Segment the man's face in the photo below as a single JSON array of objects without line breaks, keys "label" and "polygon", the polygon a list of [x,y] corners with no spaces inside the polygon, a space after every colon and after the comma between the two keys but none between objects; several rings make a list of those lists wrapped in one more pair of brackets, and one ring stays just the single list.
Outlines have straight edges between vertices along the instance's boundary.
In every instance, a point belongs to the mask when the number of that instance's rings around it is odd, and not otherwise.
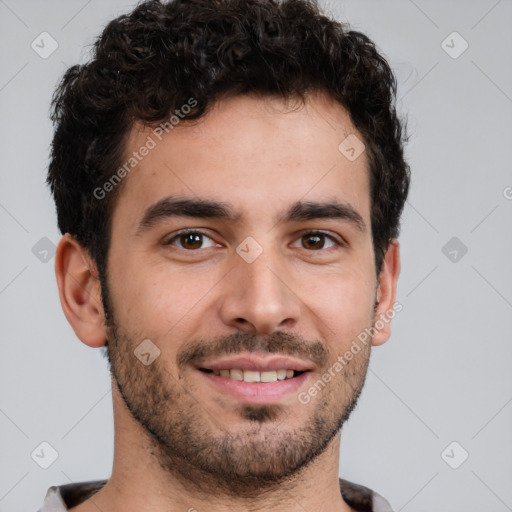
[{"label": "man's face", "polygon": [[[282,100],[244,96],[219,102],[208,116],[191,125],[182,123],[159,140],[150,129],[133,131],[128,142],[127,158],[152,138],[156,144],[127,177],[113,216],[108,265],[108,301],[113,313],[108,339],[112,370],[127,407],[156,446],[159,463],[186,479],[199,474],[231,489],[249,482],[252,488],[284,480],[325,450],[354,406],[364,382],[370,351],[369,343],[340,371],[332,371],[333,365],[365,328],[372,327],[376,285],[370,218],[369,178],[365,153],[352,162],[337,149],[341,142],[355,131],[346,113],[336,104],[322,95],[309,96],[304,106],[291,111]],[[295,378],[271,383],[245,383],[203,371],[217,369],[216,362],[242,354],[251,355],[260,361],[281,355],[303,363],[310,370]],[[157,202],[170,198],[184,200],[218,202],[235,213],[234,218],[218,218],[197,207],[188,210],[189,215],[171,215],[169,206],[150,210]],[[340,203],[346,214],[327,216],[307,203]],[[305,403],[299,397],[331,370],[334,377]],[[278,364],[293,370],[294,362]],[[228,369],[237,369],[237,363],[230,363]]]}]

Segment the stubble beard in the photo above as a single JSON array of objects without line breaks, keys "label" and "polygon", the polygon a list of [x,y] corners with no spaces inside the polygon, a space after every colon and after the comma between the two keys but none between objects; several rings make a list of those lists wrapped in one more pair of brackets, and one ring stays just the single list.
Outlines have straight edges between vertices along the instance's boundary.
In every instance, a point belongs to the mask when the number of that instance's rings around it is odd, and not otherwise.
[{"label": "stubble beard", "polygon": [[[306,467],[327,449],[354,409],[364,385],[370,356],[370,347],[366,346],[318,394],[309,404],[302,404],[297,400],[296,408],[309,407],[309,414],[302,426],[293,428],[287,424],[287,416],[294,412],[279,404],[259,405],[241,404],[235,409],[240,422],[231,428],[224,426],[212,406],[193,393],[193,388],[181,372],[174,376],[165,366],[163,357],[159,357],[149,366],[144,365],[134,356],[134,350],[144,337],[125,332],[115,319],[113,305],[108,302],[106,327],[108,334],[107,350],[113,380],[129,412],[141,428],[141,435],[148,444],[156,463],[186,488],[206,497],[220,494],[239,499],[254,499],[275,488],[283,489],[294,481]],[[277,334],[264,340],[245,334],[227,338],[233,348],[236,343],[242,349],[270,349],[275,352],[288,353],[286,339]],[[332,365],[331,357],[321,343],[316,343],[316,353],[324,351],[325,371]]]}]

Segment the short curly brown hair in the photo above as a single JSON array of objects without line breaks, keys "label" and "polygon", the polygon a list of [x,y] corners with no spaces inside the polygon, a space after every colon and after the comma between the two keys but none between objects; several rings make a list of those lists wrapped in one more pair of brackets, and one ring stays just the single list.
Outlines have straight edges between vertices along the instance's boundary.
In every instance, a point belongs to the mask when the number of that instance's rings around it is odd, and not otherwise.
[{"label": "short curly brown hair", "polygon": [[410,172],[403,154],[405,124],[396,114],[396,79],[386,60],[367,36],[325,16],[314,0],[173,0],[166,3],[151,0],[138,4],[132,12],[111,21],[94,44],[92,60],[85,64],[72,66],[65,73],[54,94],[51,115],[55,128],[47,180],[56,202],[59,229],[63,233],[69,232],[93,256],[101,279],[106,275],[112,213],[122,186],[117,187],[101,200],[92,192],[104,184],[122,164],[126,138],[135,122],[152,127],[166,120],[192,97],[197,103],[184,118],[199,119],[221,97],[248,93],[302,97],[310,90],[323,90],[348,111],[366,146],[370,173],[371,221],[377,275],[391,239],[398,237],[401,213],[409,190]]}]

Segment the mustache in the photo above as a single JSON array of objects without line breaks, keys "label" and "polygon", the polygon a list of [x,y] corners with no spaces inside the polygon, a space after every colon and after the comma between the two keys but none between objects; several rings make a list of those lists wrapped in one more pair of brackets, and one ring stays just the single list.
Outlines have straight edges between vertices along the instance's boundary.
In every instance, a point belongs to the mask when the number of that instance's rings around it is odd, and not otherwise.
[{"label": "mustache", "polygon": [[277,354],[285,356],[292,356],[311,361],[319,367],[326,365],[329,360],[329,351],[321,341],[309,342],[299,334],[292,334],[278,331],[268,336],[256,336],[249,333],[239,332],[230,335],[217,337],[212,340],[201,340],[186,344],[179,352],[177,356],[177,366],[183,368],[196,363],[204,359],[236,353],[245,352],[260,352]]}]

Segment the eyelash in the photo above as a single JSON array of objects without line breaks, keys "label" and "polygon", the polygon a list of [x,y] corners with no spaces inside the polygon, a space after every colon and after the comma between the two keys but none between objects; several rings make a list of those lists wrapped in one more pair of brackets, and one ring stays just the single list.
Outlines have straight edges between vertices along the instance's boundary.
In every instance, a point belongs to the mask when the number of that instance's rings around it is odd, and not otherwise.
[{"label": "eyelash", "polygon": [[[199,234],[213,241],[213,239],[207,234],[199,229],[190,228],[190,229],[181,230],[163,242],[163,246],[173,245],[172,241],[178,240],[181,236],[189,234]],[[320,235],[325,237],[329,239],[338,247],[346,247],[346,243],[337,239],[333,236],[326,233],[322,231],[316,230],[310,230],[312,231],[307,231],[301,234],[299,238],[302,238],[307,236]],[[330,249],[334,249],[336,247],[331,247],[327,249],[312,250],[307,252],[324,252]],[[202,249],[186,249],[182,247],[178,248],[188,252],[196,252]]]}]

